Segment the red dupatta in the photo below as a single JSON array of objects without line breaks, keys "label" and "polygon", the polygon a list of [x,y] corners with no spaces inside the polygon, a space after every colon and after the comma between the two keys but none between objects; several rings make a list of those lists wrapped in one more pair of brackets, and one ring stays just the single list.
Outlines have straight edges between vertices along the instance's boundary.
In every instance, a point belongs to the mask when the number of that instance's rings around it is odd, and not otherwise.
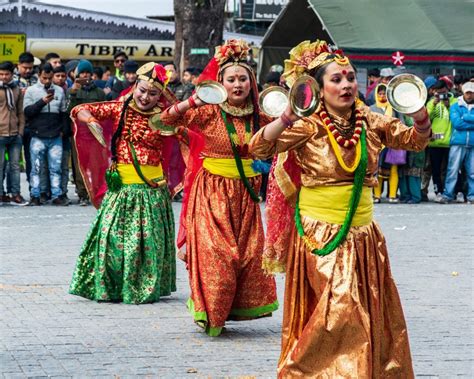
[{"label": "red dupatta", "polygon": [[[102,146],[90,131],[86,123],[80,122],[76,117],[71,117],[73,122],[73,128],[74,142],[77,153],[79,168],[92,203],[98,209],[107,190],[105,174],[111,162],[111,142],[113,134],[117,128],[117,124],[113,118],[99,121],[103,131],[106,146]],[[172,196],[182,188],[185,166],[183,158],[179,148],[178,138],[174,137],[163,137],[162,164],[164,173],[167,179],[169,188]],[[159,101],[161,109],[165,109],[175,101],[174,96],[168,93],[164,93]],[[84,105],[78,105],[70,114],[78,114],[78,108]],[[123,100],[118,102],[123,104]]]}]

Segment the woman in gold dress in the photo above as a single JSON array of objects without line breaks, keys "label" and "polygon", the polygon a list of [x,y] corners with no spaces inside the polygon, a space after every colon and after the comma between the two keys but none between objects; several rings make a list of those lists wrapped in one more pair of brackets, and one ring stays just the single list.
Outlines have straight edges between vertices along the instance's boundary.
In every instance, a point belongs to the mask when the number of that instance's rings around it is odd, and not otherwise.
[{"label": "woman in gold dress", "polygon": [[264,252],[264,266],[271,271],[286,271],[286,282],[281,354],[278,367],[279,378],[323,378],[346,377],[369,378],[412,378],[413,374],[407,329],[398,293],[390,269],[385,240],[379,226],[372,218],[373,208],[371,188],[378,184],[375,175],[380,150],[383,145],[398,149],[421,150],[427,145],[430,134],[430,125],[425,108],[411,115],[416,121],[415,128],[408,128],[395,118],[374,113],[356,99],[358,91],[355,71],[348,58],[340,52],[332,52],[324,41],[305,41],[291,51],[289,60],[285,61],[285,76],[290,85],[303,73],[314,77],[319,85],[321,102],[315,113],[299,120],[289,107],[280,118],[262,128],[251,140],[250,150],[256,157],[265,158],[278,154],[270,180],[267,210],[269,243]]},{"label": "woman in gold dress", "polygon": [[216,48],[216,54],[201,75],[200,80],[219,80],[227,90],[228,100],[220,105],[205,104],[195,94],[187,100],[168,108],[161,116],[161,123],[170,126],[176,126],[179,135],[191,143],[187,180],[185,186],[178,246],[186,245],[185,260],[188,268],[191,291],[188,307],[196,323],[204,328],[209,336],[219,336],[226,320],[245,320],[269,315],[278,308],[274,277],[265,275],[262,268],[262,258],[264,238],[258,195],[261,184],[261,177],[248,151],[248,144],[253,133],[271,120],[258,110],[256,82],[253,72],[246,62],[249,47],[244,41],[231,40]]}]

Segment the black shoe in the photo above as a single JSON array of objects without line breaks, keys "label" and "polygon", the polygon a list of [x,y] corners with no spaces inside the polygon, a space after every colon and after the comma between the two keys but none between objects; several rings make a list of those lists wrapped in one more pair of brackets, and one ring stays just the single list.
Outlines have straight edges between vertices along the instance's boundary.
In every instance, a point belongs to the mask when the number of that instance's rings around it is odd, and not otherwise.
[{"label": "black shoe", "polygon": [[71,202],[67,195],[68,194],[63,194],[59,196],[59,198],[64,199],[66,201],[67,201],[68,204],[72,203]]},{"label": "black shoe", "polygon": [[38,197],[31,197],[29,202],[28,205],[31,206],[40,206],[42,205],[40,201],[40,198]]},{"label": "black shoe", "polygon": [[1,200],[3,203],[7,203],[7,204],[11,202],[11,199],[9,195],[3,195],[1,196]]},{"label": "black shoe", "polygon": [[69,205],[69,201],[68,200],[64,198],[59,197],[55,199],[52,202],[53,205],[62,206],[67,206]]},{"label": "black shoe", "polygon": [[39,198],[42,205],[46,204],[50,199],[46,193],[41,193]]},{"label": "black shoe", "polygon": [[79,206],[87,206],[91,204],[88,198],[82,198],[80,197],[78,202]]}]

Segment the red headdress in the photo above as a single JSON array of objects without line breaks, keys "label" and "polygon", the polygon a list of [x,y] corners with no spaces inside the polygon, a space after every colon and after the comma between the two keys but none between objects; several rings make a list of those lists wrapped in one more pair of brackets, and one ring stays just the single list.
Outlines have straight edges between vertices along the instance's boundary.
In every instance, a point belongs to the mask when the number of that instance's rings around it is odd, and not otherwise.
[{"label": "red headdress", "polygon": [[[198,83],[207,80],[222,82],[223,71],[230,66],[238,65],[243,67],[248,71],[251,82],[251,90],[250,94],[254,109],[254,113],[258,114],[259,109],[258,102],[258,92],[257,83],[253,69],[248,65],[247,60],[250,48],[248,44],[243,40],[229,39],[222,45],[216,47],[214,57],[209,62],[201,74],[198,79]],[[254,127],[258,127],[258,125],[254,125]]]}]

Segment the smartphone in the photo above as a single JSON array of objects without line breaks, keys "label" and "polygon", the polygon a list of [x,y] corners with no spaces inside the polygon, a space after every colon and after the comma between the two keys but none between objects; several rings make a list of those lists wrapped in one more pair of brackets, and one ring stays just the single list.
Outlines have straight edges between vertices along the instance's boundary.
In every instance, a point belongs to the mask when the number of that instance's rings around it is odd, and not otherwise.
[{"label": "smartphone", "polygon": [[55,91],[54,88],[48,88],[46,91],[48,95],[54,95]]},{"label": "smartphone", "polygon": [[81,85],[88,85],[90,83],[90,79],[84,78],[79,78],[75,79],[75,82]]}]

